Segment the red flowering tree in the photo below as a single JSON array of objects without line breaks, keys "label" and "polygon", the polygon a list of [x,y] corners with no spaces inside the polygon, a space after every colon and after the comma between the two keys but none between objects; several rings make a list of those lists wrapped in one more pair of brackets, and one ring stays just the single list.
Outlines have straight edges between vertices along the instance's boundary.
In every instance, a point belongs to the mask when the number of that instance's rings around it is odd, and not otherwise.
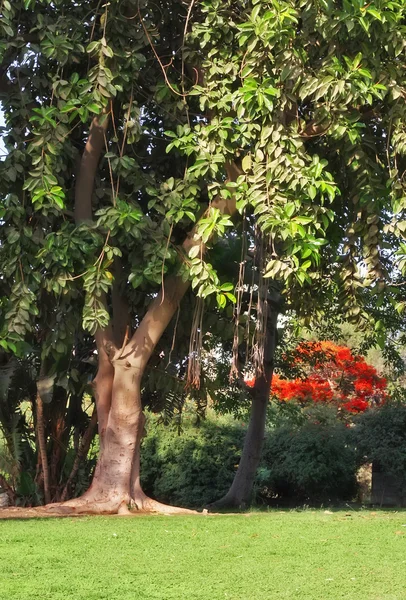
[{"label": "red flowering tree", "polygon": [[271,391],[272,395],[281,401],[296,401],[304,406],[313,403],[328,403],[337,405],[341,410],[352,413],[362,412],[372,405],[382,404],[386,396],[386,379],[380,376],[372,365],[368,364],[362,356],[354,354],[349,348],[337,345],[329,341],[321,342],[304,342],[298,345],[293,354],[293,363],[302,369],[303,376],[292,380],[283,379],[277,375],[273,376]]}]

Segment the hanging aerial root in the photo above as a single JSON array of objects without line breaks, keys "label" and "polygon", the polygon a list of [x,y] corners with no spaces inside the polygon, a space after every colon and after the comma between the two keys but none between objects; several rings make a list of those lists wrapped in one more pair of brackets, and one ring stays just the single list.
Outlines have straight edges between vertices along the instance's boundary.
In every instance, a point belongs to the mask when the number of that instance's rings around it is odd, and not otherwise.
[{"label": "hanging aerial root", "polygon": [[202,345],[203,335],[203,324],[204,302],[202,298],[197,297],[194,313],[190,337],[188,367],[186,381],[186,388],[189,389],[191,388],[200,389],[201,364]]},{"label": "hanging aerial root", "polygon": [[239,355],[240,335],[240,320],[242,308],[242,303],[244,288],[246,261],[245,255],[247,250],[246,247],[247,244],[245,226],[245,218],[246,214],[244,208],[243,220],[242,242],[238,282],[236,287],[237,295],[237,300],[234,309],[234,329],[232,353],[232,360],[229,377],[230,382],[232,382],[240,377]]}]

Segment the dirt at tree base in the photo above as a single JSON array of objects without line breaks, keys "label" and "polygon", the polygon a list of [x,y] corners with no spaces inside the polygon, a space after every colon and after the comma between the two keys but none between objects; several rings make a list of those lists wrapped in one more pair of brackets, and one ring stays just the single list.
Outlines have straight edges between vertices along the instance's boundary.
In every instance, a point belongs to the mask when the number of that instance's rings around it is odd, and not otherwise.
[{"label": "dirt at tree base", "polygon": [[[42,518],[51,518],[80,517],[93,515],[90,511],[87,515],[82,513],[77,515],[73,511],[68,513],[49,511],[41,507],[7,507],[9,508],[0,509],[0,519],[19,519]],[[153,514],[139,511],[138,511],[130,514],[132,516],[136,516],[140,515]],[[120,515],[104,515],[107,516],[122,516]]]},{"label": "dirt at tree base", "polygon": [[[60,511],[51,511],[43,507],[10,507],[6,508],[0,509],[0,519],[19,519],[42,518],[58,518],[75,517],[73,518],[92,516],[125,517],[132,517],[149,516],[153,515],[162,516],[162,513],[146,510],[135,510],[123,515],[106,513],[99,515],[95,515],[95,513],[90,511],[87,513],[75,513],[75,511],[66,512]],[[177,515],[182,516],[190,516],[191,512],[186,509],[183,511],[178,512]],[[199,512],[194,513],[201,516],[212,515],[216,513]]]}]

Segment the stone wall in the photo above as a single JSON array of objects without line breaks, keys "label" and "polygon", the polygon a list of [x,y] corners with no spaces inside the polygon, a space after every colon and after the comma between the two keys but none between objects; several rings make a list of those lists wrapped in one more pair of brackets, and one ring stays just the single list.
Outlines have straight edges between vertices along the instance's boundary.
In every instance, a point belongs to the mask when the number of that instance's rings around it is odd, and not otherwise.
[{"label": "stone wall", "polygon": [[9,505],[9,499],[8,494],[0,491],[0,509],[3,508],[7,508]]}]

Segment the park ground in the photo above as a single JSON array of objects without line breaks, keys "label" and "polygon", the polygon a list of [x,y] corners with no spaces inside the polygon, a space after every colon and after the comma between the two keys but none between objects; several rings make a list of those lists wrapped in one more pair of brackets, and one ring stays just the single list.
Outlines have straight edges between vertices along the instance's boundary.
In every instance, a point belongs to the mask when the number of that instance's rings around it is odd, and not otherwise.
[{"label": "park ground", "polygon": [[163,516],[5,519],[0,520],[0,600],[231,600],[406,600],[406,511],[349,511],[325,510],[280,511],[214,516]]}]

